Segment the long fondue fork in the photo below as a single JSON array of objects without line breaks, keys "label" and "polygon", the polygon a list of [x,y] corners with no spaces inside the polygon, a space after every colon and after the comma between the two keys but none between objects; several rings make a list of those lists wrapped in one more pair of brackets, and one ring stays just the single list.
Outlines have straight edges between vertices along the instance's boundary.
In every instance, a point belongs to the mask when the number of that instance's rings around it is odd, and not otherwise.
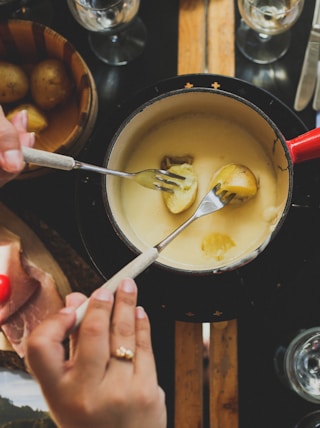
[{"label": "long fondue fork", "polygon": [[[101,287],[110,289],[110,291],[115,292],[121,280],[129,277],[133,279],[154,262],[158,257],[160,252],[178,235],[190,224],[197,219],[201,217],[212,213],[222,208],[230,202],[235,197],[235,193],[230,193],[226,191],[220,191],[221,184],[219,183],[211,189],[201,201],[197,209],[194,214],[175,230],[155,246],[146,250],[126,265],[105,283]],[[88,305],[89,299],[87,299],[76,311],[76,321],[74,327],[75,328],[81,323]]]},{"label": "long fondue fork", "polygon": [[31,148],[23,147],[22,150],[25,162],[32,163],[36,165],[63,170],[68,170],[79,169],[96,172],[102,174],[116,176],[133,180],[144,187],[155,190],[165,191],[171,193],[173,192],[174,187],[179,187],[179,180],[185,180],[185,177],[175,174],[165,170],[157,169],[148,169],[133,173],[118,171],[105,168],[81,162],[69,156],[64,155],[40,150]]}]

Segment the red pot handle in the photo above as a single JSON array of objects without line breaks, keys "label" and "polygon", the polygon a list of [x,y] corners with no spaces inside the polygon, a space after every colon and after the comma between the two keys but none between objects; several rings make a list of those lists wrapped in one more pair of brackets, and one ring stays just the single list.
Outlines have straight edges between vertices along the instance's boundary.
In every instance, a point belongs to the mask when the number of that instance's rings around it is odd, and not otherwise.
[{"label": "red pot handle", "polygon": [[316,128],[303,134],[290,140],[286,141],[291,157],[293,164],[313,159],[320,157],[320,128]]}]

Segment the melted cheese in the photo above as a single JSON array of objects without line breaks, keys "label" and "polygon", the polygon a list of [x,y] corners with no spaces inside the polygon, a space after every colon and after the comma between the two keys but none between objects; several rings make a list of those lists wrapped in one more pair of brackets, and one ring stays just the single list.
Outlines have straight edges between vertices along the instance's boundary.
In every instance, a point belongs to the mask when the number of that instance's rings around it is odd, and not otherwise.
[{"label": "melted cheese", "polygon": [[[193,168],[198,177],[198,193],[195,203],[185,212],[175,215],[169,212],[165,205],[160,192],[146,189],[128,180],[121,180],[121,198],[127,221],[135,232],[134,245],[141,250],[156,244],[192,215],[203,196],[207,193],[209,184],[214,173],[227,163],[239,163],[245,165],[252,170],[259,182],[259,189],[255,198],[242,205],[230,205],[219,211],[195,221],[162,251],[159,262],[182,269],[207,270],[233,263],[257,248],[270,235],[280,215],[276,203],[276,180],[271,161],[262,148],[245,129],[236,124],[208,114],[186,114],[164,122],[152,128],[136,145],[125,167],[126,171],[137,171],[149,168],[159,168],[161,160],[165,155],[178,156],[190,154],[194,157]],[[230,247],[221,261],[202,250],[202,243],[205,237],[213,233],[225,234],[236,244]]]}]

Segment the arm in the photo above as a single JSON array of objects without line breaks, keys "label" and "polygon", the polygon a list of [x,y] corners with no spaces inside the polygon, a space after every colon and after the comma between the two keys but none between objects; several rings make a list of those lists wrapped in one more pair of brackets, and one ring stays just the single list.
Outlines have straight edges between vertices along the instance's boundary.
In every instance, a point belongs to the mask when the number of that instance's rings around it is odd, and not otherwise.
[{"label": "arm", "polygon": [[[154,358],[151,345],[150,326],[147,316],[142,308],[136,307],[137,289],[133,280],[128,279],[121,282],[114,301],[113,295],[108,289],[98,289],[93,294],[84,318],[78,330],[72,334],[70,341],[70,358],[65,360],[62,342],[75,322],[75,309],[83,300],[83,296],[73,294],[69,296],[67,307],[37,327],[29,337],[27,351],[27,363],[40,384],[54,420],[60,428],[166,428],[166,413],[164,392],[158,385]],[[129,353],[126,358],[116,358],[116,351],[121,347],[134,352],[133,361]]]}]

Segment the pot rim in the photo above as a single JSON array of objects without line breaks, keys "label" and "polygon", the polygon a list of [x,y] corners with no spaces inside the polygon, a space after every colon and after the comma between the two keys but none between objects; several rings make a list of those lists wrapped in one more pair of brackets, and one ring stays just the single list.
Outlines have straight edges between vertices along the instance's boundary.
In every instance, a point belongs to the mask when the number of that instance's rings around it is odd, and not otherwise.
[{"label": "pot rim", "polygon": [[[157,260],[153,264],[169,272],[199,276],[218,274],[235,270],[249,263],[262,253],[279,231],[283,224],[291,205],[293,186],[293,163],[286,140],[278,126],[274,122],[263,110],[253,103],[238,95],[222,89],[217,89],[199,86],[188,88],[181,88],[170,90],[146,101],[132,111],[121,123],[114,134],[107,148],[106,154],[103,162],[103,166],[107,167],[114,147],[117,142],[119,137],[125,128],[138,114],[142,112],[148,107],[163,99],[173,96],[190,92],[197,93],[202,92],[215,94],[225,96],[231,98],[244,104],[259,114],[265,120],[275,133],[275,141],[280,141],[282,147],[288,162],[289,177],[287,198],[281,215],[270,235],[253,251],[249,254],[241,259],[222,267],[214,269],[210,268],[205,268],[200,270],[174,267]],[[107,177],[103,175],[102,180],[102,196],[103,204],[109,220],[116,234],[123,243],[136,255],[142,252],[128,239],[119,226],[112,212],[109,202],[106,183]]]}]

